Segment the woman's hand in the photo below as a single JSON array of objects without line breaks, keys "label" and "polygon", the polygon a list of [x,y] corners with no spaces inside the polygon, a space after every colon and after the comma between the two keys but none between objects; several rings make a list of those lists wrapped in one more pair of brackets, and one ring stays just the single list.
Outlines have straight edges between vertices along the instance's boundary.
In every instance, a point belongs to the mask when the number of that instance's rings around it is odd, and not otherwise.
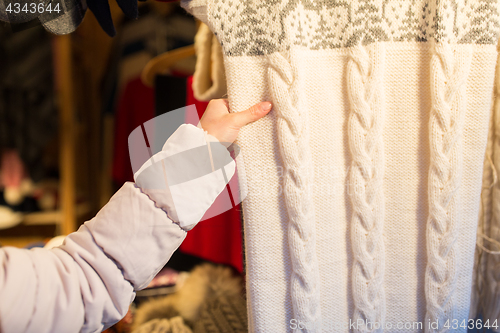
[{"label": "woman's hand", "polygon": [[249,123],[257,120],[268,114],[272,107],[271,102],[261,102],[242,112],[229,113],[229,105],[227,99],[216,99],[210,101],[205,112],[200,120],[200,124],[203,130],[207,131],[211,135],[218,139],[222,144],[231,144],[236,138],[241,128]]}]

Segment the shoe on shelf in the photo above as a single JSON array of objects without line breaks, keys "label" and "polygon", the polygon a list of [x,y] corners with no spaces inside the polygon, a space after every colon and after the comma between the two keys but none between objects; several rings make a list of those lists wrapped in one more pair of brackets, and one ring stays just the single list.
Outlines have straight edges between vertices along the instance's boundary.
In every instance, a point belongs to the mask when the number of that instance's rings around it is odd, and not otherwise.
[{"label": "shoe on shelf", "polygon": [[1,206],[0,204],[0,229],[5,229],[13,227],[21,223],[23,219],[23,214],[18,212],[13,211],[12,209],[6,206]]}]

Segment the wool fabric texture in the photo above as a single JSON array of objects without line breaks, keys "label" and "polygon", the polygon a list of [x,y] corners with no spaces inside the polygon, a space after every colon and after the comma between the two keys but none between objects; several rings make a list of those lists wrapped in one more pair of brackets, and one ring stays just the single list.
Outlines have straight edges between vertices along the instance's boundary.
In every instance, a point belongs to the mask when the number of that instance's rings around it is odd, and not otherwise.
[{"label": "wool fabric texture", "polygon": [[193,81],[192,88],[194,96],[198,101],[208,101],[212,99],[222,98],[227,93],[226,81],[223,62],[223,56],[221,47],[218,41],[206,24],[200,23],[195,39],[196,61],[195,71],[193,77]]},{"label": "wool fabric texture", "polygon": [[295,0],[257,1],[221,0],[182,0],[182,6],[209,26],[222,46],[230,109],[235,113],[267,99],[273,102],[273,110],[268,116],[243,128],[237,140],[245,157],[245,180],[249,192],[243,204],[244,215],[249,325],[250,332],[286,332],[293,330],[304,332],[465,332],[471,304],[472,279],[484,159],[491,111],[499,30],[499,5],[497,1],[392,0],[322,1]]}]

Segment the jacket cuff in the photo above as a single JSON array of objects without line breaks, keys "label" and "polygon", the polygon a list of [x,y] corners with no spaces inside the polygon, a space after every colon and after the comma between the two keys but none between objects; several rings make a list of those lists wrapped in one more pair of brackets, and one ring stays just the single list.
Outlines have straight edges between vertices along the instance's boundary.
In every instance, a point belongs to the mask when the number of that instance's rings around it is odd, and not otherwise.
[{"label": "jacket cuff", "polygon": [[157,206],[165,210],[170,218],[185,230],[189,230],[200,221],[205,213],[225,188],[227,183],[233,176],[235,172],[235,163],[225,146],[214,137],[203,131],[202,129],[189,124],[184,124],[179,127],[166,142],[162,150],[147,161],[134,175],[136,183],[141,189],[146,194],[155,202]]},{"label": "jacket cuff", "polygon": [[[93,239],[106,255],[112,259],[123,272],[123,276],[132,284],[135,291],[145,288],[153,278],[169,260],[171,255],[180,245],[186,236],[186,232],[168,218],[164,211],[155,207],[155,204],[132,183],[127,182],[110,200],[93,219],[85,223],[82,228],[89,231]],[[68,236],[69,238],[78,236],[78,232]]]}]

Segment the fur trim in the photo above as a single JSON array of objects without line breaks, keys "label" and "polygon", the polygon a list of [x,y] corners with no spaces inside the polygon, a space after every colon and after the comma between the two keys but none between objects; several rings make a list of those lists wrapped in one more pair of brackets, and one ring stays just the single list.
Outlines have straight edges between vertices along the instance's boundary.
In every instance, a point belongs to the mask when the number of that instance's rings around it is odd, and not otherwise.
[{"label": "fur trim", "polygon": [[156,319],[152,320],[141,326],[136,330],[132,333],[192,333],[192,330],[187,326],[185,324],[182,318],[178,316],[170,319]]},{"label": "fur trim", "polygon": [[134,317],[133,330],[137,329],[142,325],[154,319],[167,319],[179,316],[183,318],[186,324],[192,327],[196,321],[200,318],[202,311],[207,305],[212,303],[219,299],[225,298],[229,299],[242,298],[242,279],[238,276],[233,276],[233,272],[230,268],[208,264],[202,264],[194,269],[182,287],[174,294],[161,298],[152,300],[142,305],[138,308]]}]

